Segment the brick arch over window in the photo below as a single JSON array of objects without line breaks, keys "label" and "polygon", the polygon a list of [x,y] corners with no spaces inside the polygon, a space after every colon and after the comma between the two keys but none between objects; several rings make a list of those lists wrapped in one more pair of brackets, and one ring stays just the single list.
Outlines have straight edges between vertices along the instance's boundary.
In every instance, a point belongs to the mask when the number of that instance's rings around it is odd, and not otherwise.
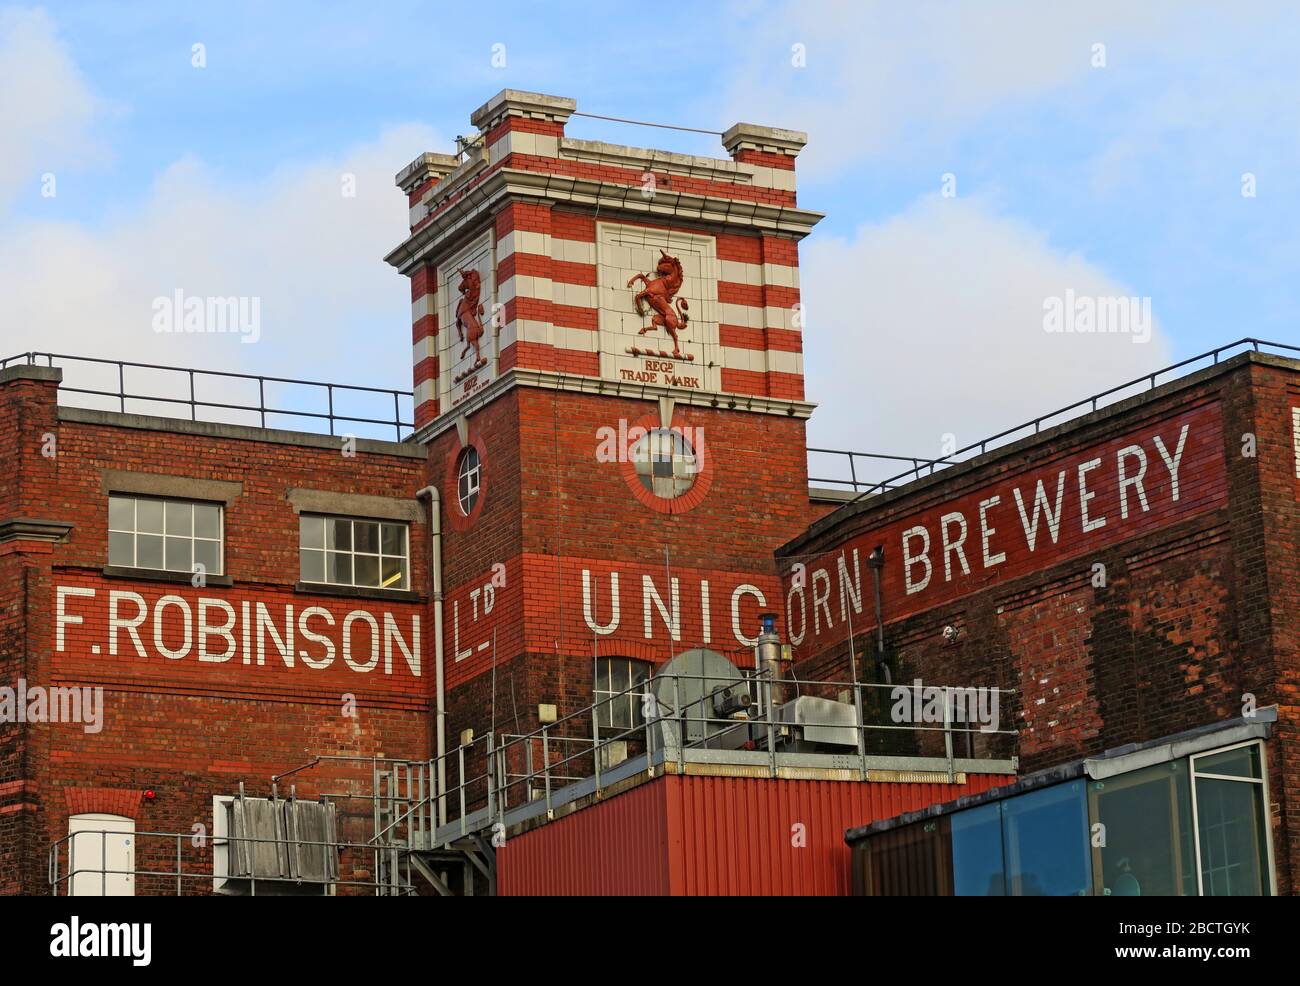
[{"label": "brick arch over window", "polygon": [[68,815],[97,814],[110,814],[134,819],[138,818],[144,795],[144,790],[108,788],[65,788],[63,794]]},{"label": "brick arch over window", "polygon": [[600,660],[615,658],[631,659],[650,663],[657,666],[665,664],[677,651],[670,653],[664,645],[649,642],[620,640],[606,644],[602,643],[597,645],[596,657]]}]

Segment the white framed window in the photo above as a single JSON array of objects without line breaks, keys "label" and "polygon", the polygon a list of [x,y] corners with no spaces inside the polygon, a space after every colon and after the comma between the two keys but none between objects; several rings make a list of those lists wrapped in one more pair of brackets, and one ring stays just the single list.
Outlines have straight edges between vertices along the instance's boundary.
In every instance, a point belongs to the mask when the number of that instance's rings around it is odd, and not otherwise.
[{"label": "white framed window", "polygon": [[649,662],[620,657],[598,658],[595,668],[594,698],[596,722],[601,730],[612,731],[628,730],[644,724],[643,707],[645,690],[642,686],[650,678],[651,666]]},{"label": "white framed window", "polygon": [[301,514],[300,519],[300,581],[307,583],[399,590],[409,589],[409,527],[407,523],[310,514]]},{"label": "white framed window", "polygon": [[638,478],[646,489],[663,499],[673,499],[686,493],[694,484],[700,470],[699,460],[692,444],[682,432],[672,429],[654,428],[638,439],[629,453]]},{"label": "white framed window", "polygon": [[1256,740],[1195,755],[1190,758],[1192,783],[1192,810],[1199,890],[1202,896],[1242,896],[1269,895],[1273,894],[1271,837],[1267,812],[1267,785],[1263,744]]},{"label": "white framed window", "polygon": [[481,461],[477,448],[472,445],[467,445],[460,454],[457,467],[457,496],[460,509],[463,515],[467,517],[471,514],[479,499],[481,488]]},{"label": "white framed window", "polygon": [[200,570],[213,575],[224,574],[224,505],[198,501],[116,494],[109,496],[108,563],[112,566],[148,570],[192,573]]}]

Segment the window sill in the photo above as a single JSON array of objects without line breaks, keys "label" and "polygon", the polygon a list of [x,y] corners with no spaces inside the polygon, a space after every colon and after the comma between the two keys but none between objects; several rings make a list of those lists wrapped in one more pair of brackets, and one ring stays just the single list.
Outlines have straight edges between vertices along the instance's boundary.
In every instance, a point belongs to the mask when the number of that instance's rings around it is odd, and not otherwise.
[{"label": "window sill", "polygon": [[300,581],[295,584],[295,591],[304,594],[324,595],[401,602],[423,602],[425,598],[422,594],[411,590],[385,589],[322,583],[309,583]]},{"label": "window sill", "polygon": [[[161,570],[155,570],[106,565],[102,570],[102,574],[108,577],[146,581],[156,581],[192,585],[192,581],[196,573]],[[226,575],[206,574],[204,578],[204,587],[230,587],[234,585],[232,577]]]}]

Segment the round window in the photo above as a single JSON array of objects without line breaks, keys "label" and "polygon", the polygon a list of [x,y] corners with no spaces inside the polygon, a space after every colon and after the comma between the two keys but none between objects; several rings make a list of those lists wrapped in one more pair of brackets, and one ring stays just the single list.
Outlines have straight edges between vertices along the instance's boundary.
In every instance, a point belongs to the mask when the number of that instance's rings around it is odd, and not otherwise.
[{"label": "round window", "polygon": [[457,466],[458,500],[462,514],[467,517],[471,514],[480,497],[481,477],[481,464],[478,450],[472,445],[468,445],[461,452]]},{"label": "round window", "polygon": [[679,431],[661,428],[650,430],[632,446],[631,456],[638,479],[645,488],[660,498],[673,499],[682,495],[692,488],[699,473],[699,465],[695,451],[688,439]]}]

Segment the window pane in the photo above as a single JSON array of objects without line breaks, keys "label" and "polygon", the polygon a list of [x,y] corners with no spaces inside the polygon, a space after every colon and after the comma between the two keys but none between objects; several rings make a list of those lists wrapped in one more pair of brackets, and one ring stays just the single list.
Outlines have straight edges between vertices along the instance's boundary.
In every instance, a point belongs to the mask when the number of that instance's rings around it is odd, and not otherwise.
[{"label": "window pane", "polygon": [[163,502],[159,500],[139,499],[136,503],[136,531],[158,535],[163,533]]},{"label": "window pane", "polygon": [[400,556],[405,554],[405,526],[397,524],[384,524],[382,528],[382,554]]},{"label": "window pane", "polygon": [[350,550],[352,545],[351,536],[351,520],[331,518],[326,520],[326,547],[331,549],[344,550]]},{"label": "window pane", "polygon": [[202,564],[207,574],[220,574],[220,541],[196,540],[194,544],[194,564]]},{"label": "window pane", "polygon": [[1268,888],[1265,868],[1267,859],[1262,802],[1262,785],[1233,781],[1197,778],[1195,784],[1202,884],[1205,896],[1250,896],[1267,894]]},{"label": "window pane", "polygon": [[1001,809],[999,804],[994,803],[953,814],[951,818],[953,893],[957,896],[1005,896],[1002,845]]},{"label": "window pane", "polygon": [[166,537],[166,558],[165,569],[172,571],[190,571],[192,567],[192,550],[193,542],[188,538]]},{"label": "window pane", "polygon": [[133,555],[134,549],[134,536],[130,534],[111,532],[109,536],[109,564],[114,566],[133,567],[135,563]]},{"label": "window pane", "polygon": [[1084,783],[1078,780],[1008,799],[1004,803],[1004,849],[1008,890],[1014,896],[1071,896],[1088,894],[1092,880]]},{"label": "window pane", "polygon": [[384,556],[381,572],[381,585],[385,588],[402,589],[406,588],[406,580],[405,563],[403,559]]},{"label": "window pane", "polygon": [[1099,848],[1100,872],[1096,874],[1101,893],[1117,896],[1173,896],[1197,894],[1187,761],[1176,760],[1089,784],[1092,821],[1103,824],[1107,844]]},{"label": "window pane", "polygon": [[1194,771],[1199,774],[1205,773],[1247,778],[1257,778],[1261,777],[1259,763],[1259,748],[1256,744],[1196,758],[1194,762]]},{"label": "window pane", "polygon": [[853,850],[854,886],[869,896],[947,896],[951,894],[951,854],[947,817],[928,822],[913,824],[871,836]]},{"label": "window pane", "polygon": [[351,584],[352,580],[351,555],[346,553],[338,552],[327,552],[327,574],[329,582],[340,584]]},{"label": "window pane", "polygon": [[136,548],[136,566],[140,568],[159,570],[163,570],[163,538],[158,535],[142,535],[137,535]]},{"label": "window pane", "polygon": [[220,520],[221,508],[211,504],[194,504],[194,536],[215,539],[221,537]]},{"label": "window pane", "polygon": [[358,521],[353,524],[354,545],[352,550],[374,554],[379,554],[379,526],[377,522]]},{"label": "window pane", "polygon": [[134,530],[134,522],[135,502],[132,498],[116,497],[109,497],[109,530],[130,531]]},{"label": "window pane", "polygon": [[355,558],[355,584],[359,586],[374,587],[379,587],[379,558],[375,555],[357,554]]},{"label": "window pane", "polygon": [[171,535],[179,535],[190,536],[193,532],[193,504],[186,502],[167,501],[165,506],[166,512],[166,534]]},{"label": "window pane", "polygon": [[300,518],[300,546],[304,548],[319,549],[324,549],[324,535],[325,523],[324,518],[320,517],[305,516]]},{"label": "window pane", "polygon": [[300,580],[307,582],[325,582],[325,555],[323,551],[303,550],[300,553]]},{"label": "window pane", "polygon": [[610,685],[611,692],[618,693],[624,691],[629,685],[629,666],[626,660],[616,660],[611,662]]}]

